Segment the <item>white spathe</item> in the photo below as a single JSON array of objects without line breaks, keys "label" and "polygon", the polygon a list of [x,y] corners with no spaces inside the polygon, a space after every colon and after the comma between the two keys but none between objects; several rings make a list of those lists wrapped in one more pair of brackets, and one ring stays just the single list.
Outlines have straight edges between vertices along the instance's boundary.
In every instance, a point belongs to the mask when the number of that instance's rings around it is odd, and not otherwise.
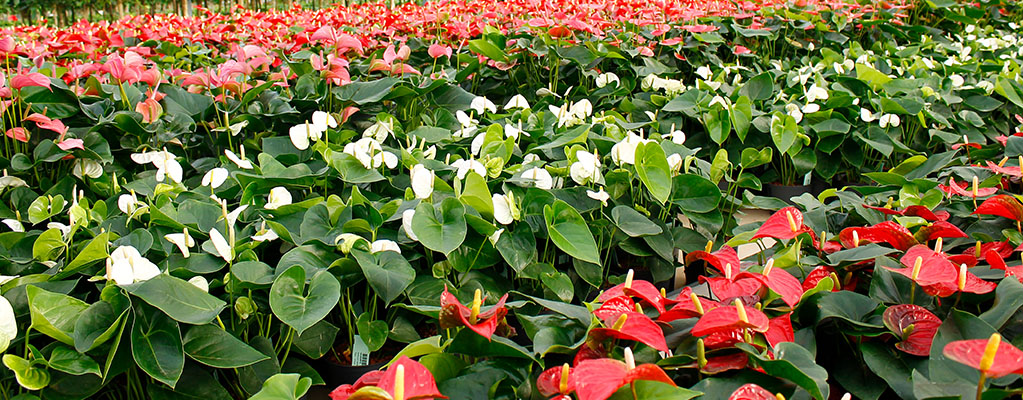
[{"label": "white spathe", "polygon": [[264,207],[264,208],[273,210],[286,205],[292,204],[293,199],[291,193],[284,187],[279,186],[272,189],[271,190],[268,197],[268,201]]}]

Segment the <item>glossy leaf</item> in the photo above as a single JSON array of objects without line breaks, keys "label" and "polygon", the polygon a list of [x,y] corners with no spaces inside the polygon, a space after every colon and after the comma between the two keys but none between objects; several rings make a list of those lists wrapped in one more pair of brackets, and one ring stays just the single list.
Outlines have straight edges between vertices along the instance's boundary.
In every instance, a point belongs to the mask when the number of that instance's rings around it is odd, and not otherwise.
[{"label": "glossy leaf", "polygon": [[274,315],[286,324],[292,327],[300,335],[306,330],[324,318],[337,304],[340,298],[341,286],[335,277],[326,271],[317,272],[310,281],[308,287],[305,282],[305,273],[301,266],[293,266],[285,271],[275,279],[269,294],[269,302]]},{"label": "glossy leaf", "polygon": [[550,238],[558,248],[572,256],[587,262],[597,264],[601,263],[596,243],[584,219],[575,208],[561,200],[557,200],[553,204],[544,206],[543,213]]}]

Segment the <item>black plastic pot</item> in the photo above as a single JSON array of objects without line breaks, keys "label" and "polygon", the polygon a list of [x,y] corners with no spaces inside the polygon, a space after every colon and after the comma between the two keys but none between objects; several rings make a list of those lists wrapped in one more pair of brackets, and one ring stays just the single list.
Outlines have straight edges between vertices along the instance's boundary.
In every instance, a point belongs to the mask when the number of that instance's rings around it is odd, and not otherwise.
[{"label": "black plastic pot", "polygon": [[811,186],[805,185],[784,185],[771,183],[766,185],[768,193],[771,196],[779,199],[789,204],[794,204],[791,199],[791,198],[800,196],[805,193],[811,193]]},{"label": "black plastic pot", "polygon": [[342,366],[326,360],[326,357],[316,361],[315,366],[316,370],[324,381],[325,385],[312,387],[305,398],[309,400],[329,400],[329,393],[338,386],[345,384],[353,384],[365,373],[383,368],[386,362],[382,362],[365,366]]}]

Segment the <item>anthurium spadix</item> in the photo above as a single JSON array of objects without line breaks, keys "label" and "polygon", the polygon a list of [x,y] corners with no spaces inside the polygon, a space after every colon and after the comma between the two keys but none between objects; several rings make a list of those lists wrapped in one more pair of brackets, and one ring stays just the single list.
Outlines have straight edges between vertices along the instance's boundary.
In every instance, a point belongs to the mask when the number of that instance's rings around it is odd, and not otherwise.
[{"label": "anthurium spadix", "polygon": [[8,347],[11,341],[15,339],[17,335],[17,324],[13,308],[9,301],[4,297],[0,295],[0,353],[3,353]]}]

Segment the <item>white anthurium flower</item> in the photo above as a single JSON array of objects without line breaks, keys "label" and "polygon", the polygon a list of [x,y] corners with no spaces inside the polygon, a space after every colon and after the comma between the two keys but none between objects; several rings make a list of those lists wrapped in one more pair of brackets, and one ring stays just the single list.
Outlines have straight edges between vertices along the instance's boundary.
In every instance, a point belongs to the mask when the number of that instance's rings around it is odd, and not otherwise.
[{"label": "white anthurium flower", "polygon": [[602,88],[614,82],[615,87],[620,86],[620,78],[615,74],[611,72],[607,72],[598,75],[595,80],[595,83],[598,88]]},{"label": "white anthurium flower", "polygon": [[277,239],[280,237],[273,230],[267,227],[265,220],[261,222],[260,229],[252,236],[252,240],[258,242],[268,241],[272,241]]},{"label": "white anthurium flower", "polygon": [[229,173],[227,169],[219,167],[212,169],[205,174],[204,175],[201,181],[201,186],[209,186],[213,189],[215,189],[222,185],[225,182],[229,175]]},{"label": "white anthurium flower", "polygon": [[803,114],[800,110],[798,106],[795,104],[790,103],[785,106],[786,113],[794,119],[796,123],[800,123],[803,118]]},{"label": "white anthurium flower", "polygon": [[5,188],[26,187],[28,186],[26,182],[20,178],[13,176],[9,176],[6,169],[4,169],[3,174],[0,178],[0,190],[3,190]]},{"label": "white anthurium flower", "polygon": [[268,196],[268,200],[264,208],[273,210],[286,205],[292,204],[292,194],[284,187],[279,186],[272,188]]},{"label": "white anthurium flower", "polygon": [[311,141],[318,141],[322,133],[323,132],[309,122],[305,122],[300,124],[292,126],[289,130],[289,136],[294,146],[299,150],[305,150],[309,148]]},{"label": "white anthurium flower", "polygon": [[529,137],[530,135],[529,133],[521,129],[521,121],[517,126],[506,123],[504,126],[504,133],[507,138],[518,139],[519,136],[522,135]]},{"label": "white anthurium flower", "polygon": [[570,166],[570,176],[577,184],[584,185],[588,184],[592,182],[599,183],[603,180],[601,173],[601,165],[599,157],[595,154],[580,149],[576,154],[577,161]]},{"label": "white anthurium flower", "polygon": [[224,236],[220,233],[218,229],[214,228],[209,233],[211,241],[217,254],[215,254],[228,262],[232,261],[234,257],[232,245],[228,243]]},{"label": "white anthurium flower", "polygon": [[182,233],[164,234],[164,238],[168,241],[177,246],[185,258],[189,258],[190,254],[189,248],[195,246],[195,241],[188,233],[187,228],[185,228]]},{"label": "white anthurium flower", "polygon": [[471,117],[468,114],[461,110],[457,110],[455,114],[456,118],[461,126],[458,132],[454,135],[462,138],[471,136],[477,131],[478,120]]},{"label": "white anthurium flower", "polygon": [[152,151],[141,153],[133,153],[130,157],[135,163],[140,164],[152,164],[156,165],[157,163],[162,162],[165,157],[166,159],[167,153],[161,149],[156,151]]},{"label": "white anthurium flower", "polygon": [[161,162],[157,167],[156,178],[157,182],[162,182],[167,176],[174,182],[181,182],[183,176],[183,170],[180,164],[173,158],[168,157]]},{"label": "white anthurium flower", "polygon": [[819,111],[820,109],[820,105],[816,103],[809,103],[805,105],[804,105],[801,110],[804,114],[811,114]]},{"label": "white anthurium flower", "polygon": [[485,111],[495,114],[497,113],[497,106],[491,101],[485,97],[481,96],[477,96],[471,101],[470,105],[470,109],[474,110],[478,115],[483,115]]},{"label": "white anthurium flower", "polygon": [[202,276],[196,276],[188,280],[188,284],[189,283],[198,288],[208,293],[209,289],[209,284],[207,280]]},{"label": "white anthurium flower", "polygon": [[535,187],[544,190],[551,190],[554,186],[554,180],[550,173],[544,168],[535,167],[521,173],[523,178],[532,180]]},{"label": "white anthurium flower", "polygon": [[3,219],[1,222],[14,232],[25,232],[25,229],[21,222],[15,219]]},{"label": "white anthurium flower", "polygon": [[407,236],[414,241],[418,241],[418,238],[415,234],[412,229],[412,221],[414,217],[415,213],[415,208],[411,208],[406,210],[402,214],[402,225]]},{"label": "white anthurium flower", "polygon": [[134,246],[120,246],[111,253],[107,260],[105,279],[112,280],[118,285],[125,285],[148,280],[160,274],[160,269],[153,263],[141,255]]},{"label": "white anthurium flower", "polygon": [[470,151],[472,155],[479,155],[486,138],[486,132],[475,135],[477,136],[472,140],[470,147]]},{"label": "white anthurium flower", "polygon": [[592,103],[587,99],[583,99],[575,103],[574,102],[570,108],[570,112],[576,117],[580,119],[584,119],[592,115],[593,109]]},{"label": "white anthurium flower", "polygon": [[500,228],[495,231],[492,234],[488,236],[488,240],[494,245],[495,245],[495,247],[504,231],[504,228]]},{"label": "white anthurium flower", "polygon": [[384,142],[389,136],[393,135],[393,121],[389,119],[386,121],[378,121],[373,125],[366,129],[363,134],[363,138],[372,138],[377,142]]},{"label": "white anthurium flower", "polygon": [[827,89],[820,87],[813,83],[806,92],[806,99],[808,103],[816,102],[818,100],[827,100],[829,96]]},{"label": "white anthurium flower", "polygon": [[727,102],[722,96],[718,95],[716,95],[711,101],[708,107],[712,109],[715,105],[715,104],[719,105],[724,109],[729,109],[728,103]]},{"label": "white anthurium flower", "polygon": [[881,128],[886,128],[890,126],[893,127],[897,127],[900,125],[901,121],[899,116],[894,114],[883,114],[879,119],[879,121]]},{"label": "white anthurium flower", "polygon": [[[71,225],[67,225],[62,223],[56,222],[51,222],[47,224],[47,229],[58,229],[61,233],[63,238],[66,240],[69,234],[71,229]],[[73,226],[73,221],[72,224]]]},{"label": "white anthurium flower", "polygon": [[617,165],[628,164],[634,164],[635,160],[635,154],[638,144],[650,142],[650,140],[641,137],[633,132],[629,132],[623,140],[612,147],[611,152],[612,159]]},{"label": "white anthurium flower", "polygon": [[135,215],[144,212],[148,210],[148,206],[146,203],[139,200],[134,190],[131,190],[129,194],[123,194],[118,197],[118,208],[131,219]]},{"label": "white anthurium flower", "polygon": [[667,157],[667,161],[670,169],[674,175],[680,171],[684,161],[682,157],[677,153],[673,153]]},{"label": "white anthurium flower", "polygon": [[101,176],[103,172],[103,169],[99,162],[91,159],[80,158],[76,158],[72,167],[72,174],[80,179],[85,179],[82,177],[87,177],[95,179]]},{"label": "white anthurium flower", "polygon": [[530,154],[526,154],[523,158],[523,163],[526,164],[533,162],[539,161],[540,159],[539,155],[538,155],[534,153],[528,153]]},{"label": "white anthurium flower", "polygon": [[670,131],[671,132],[667,134],[663,137],[669,139],[674,143],[679,145],[683,145],[685,143],[686,137],[685,133],[681,130],[677,130],[675,124],[672,124]]},{"label": "white anthurium flower", "polygon": [[370,137],[366,137],[355,142],[346,144],[342,152],[353,155],[366,169],[374,169],[378,168],[382,165],[386,165],[389,169],[397,167],[398,161],[397,157],[393,154],[384,150],[378,141]]},{"label": "white anthurium flower", "polygon": [[697,67],[696,74],[699,76],[704,80],[708,80],[710,79],[712,75],[712,71],[709,67],[705,65],[698,68]]},{"label": "white anthurium flower", "polygon": [[[242,212],[248,208],[247,204],[240,205],[234,210],[226,214],[226,219],[227,223],[233,226],[237,221]],[[221,200],[221,203],[224,209],[226,213],[226,200]]]},{"label": "white anthurium flower", "polygon": [[483,177],[487,176],[486,166],[480,162],[474,159],[459,159],[450,164],[453,167],[457,169],[456,174],[457,178],[461,180],[465,178],[469,171],[472,171]]},{"label": "white anthurium flower", "polygon": [[861,108],[860,111],[860,119],[864,122],[869,123],[875,121],[878,117],[866,108]]},{"label": "white anthurium flower", "polygon": [[334,242],[335,246],[340,245],[340,248],[344,254],[350,253],[352,249],[358,241],[363,241],[367,240],[358,235],[350,233],[343,233],[335,238]]},{"label": "white anthurium flower", "polygon": [[242,150],[241,157],[233,152],[234,151],[229,150],[225,150],[226,157],[240,169],[253,169],[254,167],[250,161],[245,158],[244,149],[243,147]]},{"label": "white anthurium flower", "polygon": [[416,164],[410,171],[411,186],[417,199],[425,199],[430,197],[434,189],[435,173],[428,169],[422,164]]},{"label": "white anthurium flower", "polygon": [[605,192],[602,186],[599,191],[595,192],[591,190],[587,190],[587,196],[592,199],[597,200],[601,202],[603,206],[607,206],[607,203],[610,198],[609,193]]},{"label": "white anthurium flower", "polygon": [[961,76],[957,74],[954,74],[949,77],[951,81],[953,87],[957,88],[962,87],[965,82],[965,79]]},{"label": "white anthurium flower", "polygon": [[315,111],[312,116],[312,122],[313,126],[322,132],[324,132],[329,128],[337,128],[338,124],[335,118],[330,114],[326,112],[319,111]]},{"label": "white anthurium flower", "polygon": [[497,193],[492,195],[492,200],[494,211],[494,216],[496,221],[503,225],[511,224],[516,219],[513,211],[516,206],[513,203],[513,197]]},{"label": "white anthurium flower", "polygon": [[4,297],[0,295],[0,354],[6,351],[10,344],[17,336],[18,331],[16,317],[12,306],[8,300]]},{"label": "white anthurium flower", "polygon": [[382,240],[377,240],[371,243],[370,248],[371,252],[374,253],[385,251],[392,251],[396,252],[400,254],[401,252],[400,248],[397,243],[391,240],[381,239]]},{"label": "white anthurium flower", "polygon": [[520,94],[515,94],[517,95],[513,96],[503,108],[506,110],[513,109],[528,109],[531,107],[525,97]]}]

